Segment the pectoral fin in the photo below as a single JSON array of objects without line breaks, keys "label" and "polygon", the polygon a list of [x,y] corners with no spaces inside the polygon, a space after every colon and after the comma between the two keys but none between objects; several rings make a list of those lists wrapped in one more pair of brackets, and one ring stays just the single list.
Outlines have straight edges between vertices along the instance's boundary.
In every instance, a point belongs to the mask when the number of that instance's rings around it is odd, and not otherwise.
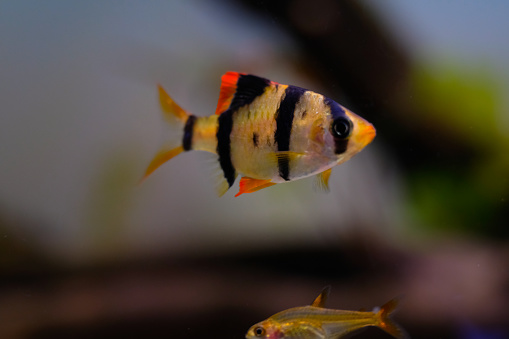
[{"label": "pectoral fin", "polygon": [[272,183],[271,180],[265,180],[255,179],[247,177],[242,177],[239,184],[239,192],[234,196],[237,197],[242,194],[247,193],[252,193],[262,189],[265,188],[275,185],[277,183]]},{"label": "pectoral fin", "polygon": [[266,161],[270,164],[274,166],[277,166],[280,161],[286,161],[290,162],[294,160],[296,160],[306,155],[305,153],[301,153],[289,151],[278,151],[274,152],[269,152],[266,157]]}]

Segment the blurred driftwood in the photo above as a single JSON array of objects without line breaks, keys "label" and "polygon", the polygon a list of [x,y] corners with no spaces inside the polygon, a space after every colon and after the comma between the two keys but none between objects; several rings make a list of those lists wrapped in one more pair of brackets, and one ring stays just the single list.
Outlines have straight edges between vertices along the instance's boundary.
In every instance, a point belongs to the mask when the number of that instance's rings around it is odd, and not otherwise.
[{"label": "blurred driftwood", "polygon": [[[509,168],[506,156],[507,137],[502,135],[497,124],[498,112],[496,91],[488,80],[483,86],[484,78],[472,79],[470,74],[455,74],[445,80],[450,86],[439,86],[443,79],[438,74],[427,74],[390,32],[361,0],[284,0],[278,1],[240,0],[231,2],[238,4],[266,19],[268,25],[279,25],[292,36],[304,58],[299,69],[323,83],[332,92],[324,93],[336,99],[373,123],[377,130],[376,144],[379,140],[386,145],[391,158],[397,160],[397,167],[403,170],[409,191],[422,196],[422,186],[431,181],[442,181],[454,183],[448,187],[438,184],[442,190],[436,190],[431,200],[438,201],[430,208],[438,212],[431,213],[420,205],[421,218],[433,214],[428,223],[443,227],[498,239],[509,239],[509,230],[506,226],[509,215],[507,204],[509,193],[509,182],[505,174]],[[450,216],[452,223],[444,222],[443,214]],[[461,185],[470,189],[458,190],[455,186]]]},{"label": "blurred driftwood", "polygon": [[[327,93],[340,101],[345,97],[352,109],[374,123],[378,131],[377,138],[389,143],[391,151],[396,154],[401,165],[408,168],[414,168],[429,163],[431,158],[436,162],[437,145],[440,145],[444,163],[458,167],[470,158],[473,151],[465,141],[438,127],[415,118],[422,115],[422,107],[412,99],[414,90],[410,78],[413,66],[413,61],[410,56],[379,20],[361,1],[351,0],[319,0],[315,1],[299,0],[266,1],[254,0],[241,0],[232,2],[242,4],[251,11],[256,12],[273,24],[279,25],[293,37],[305,58],[301,69],[326,85],[333,92]],[[452,159],[446,156],[453,153]]]},{"label": "blurred driftwood", "polygon": [[[286,308],[309,304],[326,284],[334,288],[326,305],[332,308],[348,309],[371,308],[404,293],[397,319],[412,334],[412,338],[456,338],[459,324],[464,323],[487,327],[493,326],[509,333],[506,321],[508,316],[506,287],[509,281],[509,275],[503,268],[509,264],[509,253],[506,249],[487,247],[477,244],[444,243],[436,246],[434,253],[422,253],[397,250],[374,239],[361,237],[341,248],[280,248],[268,249],[263,253],[207,254],[174,258],[151,258],[109,263],[84,267],[47,267],[31,274],[26,272],[23,279],[13,284],[0,284],[0,338],[7,338],[155,338],[199,338],[208,337],[241,338],[252,324]],[[356,338],[390,338],[381,331],[372,329],[355,335]]]}]

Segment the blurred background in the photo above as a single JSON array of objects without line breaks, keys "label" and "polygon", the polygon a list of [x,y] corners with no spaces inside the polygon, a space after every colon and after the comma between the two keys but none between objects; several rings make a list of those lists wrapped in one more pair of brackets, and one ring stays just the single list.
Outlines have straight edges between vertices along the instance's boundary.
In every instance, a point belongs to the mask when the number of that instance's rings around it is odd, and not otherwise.
[{"label": "blurred background", "polygon": [[[325,285],[333,286],[328,307],[342,309],[370,309],[398,296],[403,296],[396,320],[415,338],[509,338],[509,101],[508,3],[504,1],[300,0],[264,1],[103,1],[1,1],[0,8],[0,338],[243,338],[249,326],[283,309],[310,304]],[[378,130],[376,140],[352,160],[332,170],[329,195],[315,191],[310,178],[236,198],[237,184],[222,199],[214,196],[214,156],[198,152],[185,153],[159,169],[140,186],[138,182],[159,144],[162,128],[156,85],[160,82],[182,107],[199,116],[214,114],[222,75],[229,70],[256,74],[281,83],[297,85],[327,95],[373,123]],[[382,331],[371,328],[356,334],[356,338],[390,338]]]}]

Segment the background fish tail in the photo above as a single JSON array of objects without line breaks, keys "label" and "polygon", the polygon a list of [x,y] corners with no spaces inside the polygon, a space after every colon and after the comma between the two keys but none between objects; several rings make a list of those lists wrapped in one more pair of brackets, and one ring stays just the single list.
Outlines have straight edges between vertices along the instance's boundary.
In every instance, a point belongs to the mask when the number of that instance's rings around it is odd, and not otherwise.
[{"label": "background fish tail", "polygon": [[378,321],[377,326],[396,338],[401,339],[408,339],[410,338],[406,331],[402,328],[390,318],[391,315],[395,310],[398,304],[398,299],[392,299],[381,307],[380,311],[377,313]]}]

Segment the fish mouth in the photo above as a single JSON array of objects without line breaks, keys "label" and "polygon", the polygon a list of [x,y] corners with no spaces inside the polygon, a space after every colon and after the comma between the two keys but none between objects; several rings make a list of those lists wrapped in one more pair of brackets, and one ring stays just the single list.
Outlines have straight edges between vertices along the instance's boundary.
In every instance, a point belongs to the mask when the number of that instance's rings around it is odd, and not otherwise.
[{"label": "fish mouth", "polygon": [[358,143],[363,147],[367,145],[373,140],[376,135],[376,130],[373,125],[365,121],[362,121],[360,131],[356,138]]},{"label": "fish mouth", "polygon": [[356,145],[357,151],[363,148],[367,145],[373,140],[376,135],[376,130],[373,125],[361,117],[350,111],[346,109],[346,114],[352,121],[356,127],[352,136],[353,141]]}]

